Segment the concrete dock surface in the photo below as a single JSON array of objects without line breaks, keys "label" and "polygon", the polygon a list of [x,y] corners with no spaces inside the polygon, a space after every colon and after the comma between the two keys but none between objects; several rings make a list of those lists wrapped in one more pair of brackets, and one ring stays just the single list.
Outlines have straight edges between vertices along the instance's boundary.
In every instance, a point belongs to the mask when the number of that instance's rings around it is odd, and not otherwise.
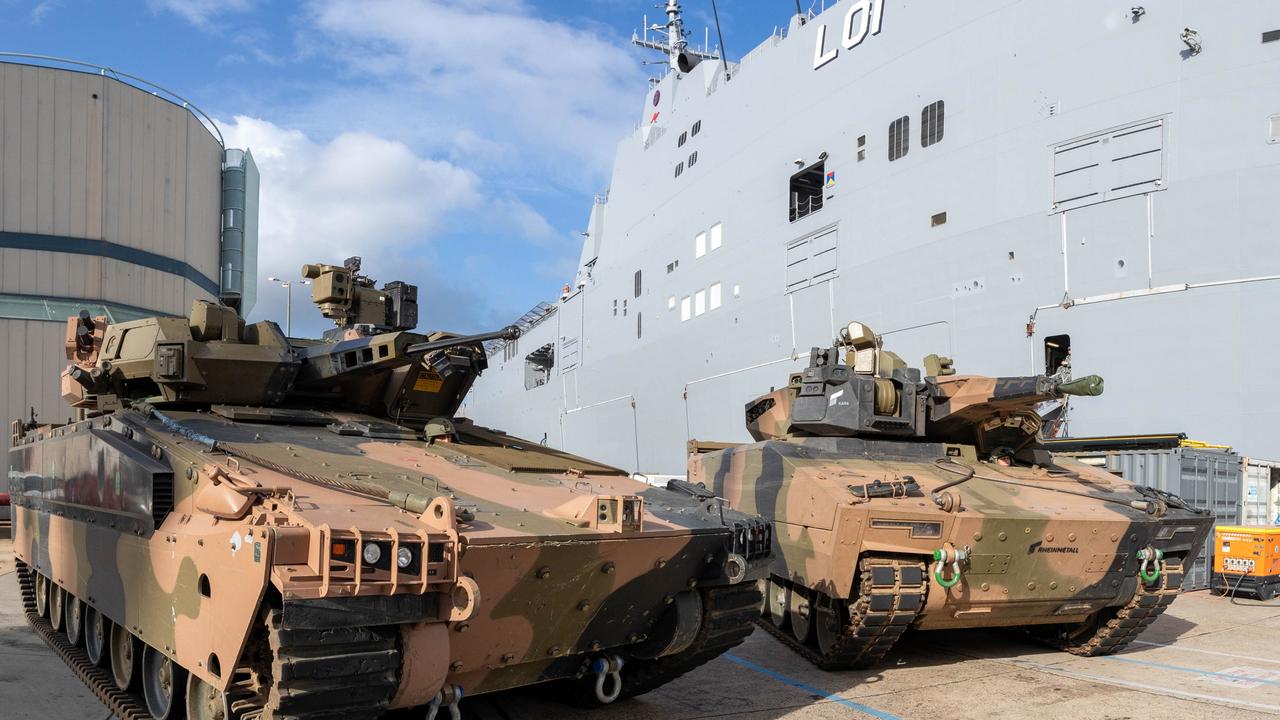
[{"label": "concrete dock surface", "polygon": [[[731,718],[770,720],[997,718],[1146,720],[1227,717],[1238,719],[1280,716],[1280,600],[1265,605],[1242,599],[1237,604],[1203,591],[1184,594],[1135,644],[1113,657],[1081,658],[1043,647],[1007,631],[910,632],[879,669],[829,673],[812,667],[768,635],[758,631],[730,653],[647,695],[591,712],[557,705],[545,692],[527,690],[471,699],[463,704],[463,718],[621,720]],[[0,717],[12,720],[108,719],[109,713],[27,626],[19,602],[10,542],[0,535]]]}]

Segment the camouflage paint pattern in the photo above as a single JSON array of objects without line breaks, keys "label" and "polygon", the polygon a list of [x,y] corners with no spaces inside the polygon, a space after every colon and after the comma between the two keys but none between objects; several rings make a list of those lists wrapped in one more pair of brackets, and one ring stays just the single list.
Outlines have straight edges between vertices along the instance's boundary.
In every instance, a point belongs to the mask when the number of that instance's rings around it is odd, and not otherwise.
[{"label": "camouflage paint pattern", "polygon": [[[924,378],[886,351],[866,328],[854,322],[831,350],[814,348],[809,370],[792,376],[788,385],[746,404],[746,422],[756,443],[737,445],[690,443],[689,481],[704,483],[737,509],[769,518],[775,526],[774,586],[804,593],[814,606],[853,602],[867,589],[860,586],[859,561],[868,558],[912,559],[929,569],[924,604],[911,623],[920,629],[1083,624],[1105,609],[1125,605],[1139,592],[1139,551],[1160,550],[1171,568],[1192,561],[1213,521],[1175,498],[1144,489],[1101,469],[1049,454],[1036,441],[1041,425],[1036,404],[1068,394],[1097,395],[1103,381],[1093,376],[1072,382],[1047,377],[1001,378],[950,375],[950,360],[932,359],[941,376]],[[953,579],[952,564],[935,564],[935,550],[951,558],[960,550],[960,580],[948,588],[934,573]],[[826,418],[797,420],[801,401],[828,412]],[[825,433],[806,432],[805,427],[824,427]]]},{"label": "camouflage paint pattern", "polygon": [[[261,670],[255,659],[271,652],[264,617],[273,608],[287,628],[392,627],[399,635],[398,684],[386,703],[394,708],[421,705],[452,685],[474,694],[556,679],[590,677],[592,661],[622,656],[632,668],[685,652],[703,620],[682,597],[697,595],[699,609],[718,588],[753,587],[768,566],[768,526],[696,491],[653,487],[612,468],[454,419],[432,418],[425,433],[415,410],[454,409],[484,364],[477,339],[396,331],[370,334],[346,326],[327,343],[296,340],[288,351],[273,323],[247,327],[226,309],[197,303],[190,318],[157,318],[108,327],[103,319],[73,318],[68,322],[68,400],[94,415],[68,425],[35,427],[14,422],[9,479],[15,507],[15,552],[20,562],[91,606],[217,689],[229,691],[235,670]],[[369,544],[378,544],[380,559],[361,559]],[[361,288],[364,301],[379,302],[371,284]],[[379,407],[394,407],[397,413],[365,414]]]}]

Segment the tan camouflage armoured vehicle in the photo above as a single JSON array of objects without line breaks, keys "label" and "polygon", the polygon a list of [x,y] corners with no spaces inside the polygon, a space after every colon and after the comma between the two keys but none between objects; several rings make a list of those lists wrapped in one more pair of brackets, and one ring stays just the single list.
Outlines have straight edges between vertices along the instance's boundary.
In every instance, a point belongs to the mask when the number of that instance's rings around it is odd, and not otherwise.
[{"label": "tan camouflage armoured vehicle", "polygon": [[452,416],[485,363],[483,340],[517,335],[515,329],[469,337],[416,334],[416,287],[396,282],[377,290],[353,259],[344,266],[305,266],[317,305],[339,325],[322,341],[287,339],[271,321],[248,325],[229,308],[197,301],[189,318],[161,317],[117,324],[85,315],[68,321],[63,396],[82,413],[79,421],[56,427],[14,422],[9,481],[15,507],[15,550],[28,618],[83,680],[121,717],[216,719],[374,718],[389,709],[419,707],[426,717],[457,715],[460,697],[548,681],[562,682],[560,697],[592,705],[646,692],[714,657],[749,635],[760,600],[756,580],[767,573],[770,526],[684,483],[661,488],[633,480],[622,471],[505,435]]},{"label": "tan camouflage armoured vehicle", "polygon": [[774,521],[775,557],[760,623],[798,652],[824,668],[863,667],[877,663],[909,626],[923,630],[1021,625],[1059,648],[1084,656],[1114,652],[1132,640],[1171,603],[1179,591],[1183,573],[1209,533],[1213,519],[1166,493],[1132,484],[1101,469],[1050,455],[1039,443],[1039,404],[1069,395],[1100,395],[1103,381],[1094,375],[1071,382],[1044,376],[998,378],[954,375],[947,358],[927,357],[928,378],[879,346],[879,339],[862,324],[851,323],[832,348],[813,348],[809,368],[792,376],[786,387],[747,403],[746,423],[756,443],[736,446],[691,444],[690,482],[702,482],[741,511],[760,514]]}]

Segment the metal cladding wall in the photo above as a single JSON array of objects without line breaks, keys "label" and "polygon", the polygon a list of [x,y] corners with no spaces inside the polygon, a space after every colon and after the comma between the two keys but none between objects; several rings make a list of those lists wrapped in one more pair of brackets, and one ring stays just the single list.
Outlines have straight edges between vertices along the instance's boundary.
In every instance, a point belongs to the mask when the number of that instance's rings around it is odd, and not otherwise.
[{"label": "metal cladding wall", "polygon": [[[1151,487],[1178,495],[1192,505],[1213,514],[1216,525],[1240,525],[1242,476],[1239,454],[1230,451],[1210,448],[1177,447],[1162,449],[1059,453],[1088,462],[1105,457],[1106,469],[1136,484]],[[1211,578],[1214,537],[1210,534],[1200,555],[1185,574],[1184,589],[1208,588]]]},{"label": "metal cladding wall", "polygon": [[41,421],[65,420],[72,412],[58,397],[57,376],[66,363],[62,348],[65,317],[81,308],[121,321],[152,314],[185,314],[193,299],[217,299],[222,144],[191,112],[182,106],[108,76],[48,67],[0,62],[0,412],[5,420],[27,415],[33,406]]}]

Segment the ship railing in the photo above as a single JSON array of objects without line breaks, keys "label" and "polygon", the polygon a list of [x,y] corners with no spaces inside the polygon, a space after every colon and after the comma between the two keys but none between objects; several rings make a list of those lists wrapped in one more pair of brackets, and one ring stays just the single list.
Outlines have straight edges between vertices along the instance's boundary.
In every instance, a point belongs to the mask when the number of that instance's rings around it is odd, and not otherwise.
[{"label": "ship railing", "polygon": [[822,209],[823,205],[824,199],[822,194],[805,197],[798,197],[794,198],[790,209],[790,220],[794,222],[812,213]]}]

